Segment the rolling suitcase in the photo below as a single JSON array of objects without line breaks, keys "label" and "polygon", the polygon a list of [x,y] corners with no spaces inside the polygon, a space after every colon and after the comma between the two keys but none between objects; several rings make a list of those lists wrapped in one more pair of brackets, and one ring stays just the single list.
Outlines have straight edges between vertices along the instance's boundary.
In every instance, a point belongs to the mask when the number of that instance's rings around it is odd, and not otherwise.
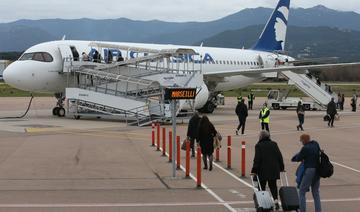
[{"label": "rolling suitcase", "polygon": [[260,182],[258,176],[251,176],[251,179],[254,190],[254,194],[253,196],[255,207],[257,212],[260,212],[273,211],[274,205],[274,203],[271,194],[267,191],[262,191],[260,186],[256,186],[254,180],[255,177],[258,184],[259,185],[260,185]]},{"label": "rolling suitcase", "polygon": [[[282,174],[284,177],[280,179],[281,185],[281,187],[279,191],[279,195],[280,197],[283,210],[284,211],[298,211],[299,207],[299,197],[298,192],[296,187],[289,186],[288,180],[286,172],[282,172],[284,173]],[[285,185],[284,183],[283,181],[285,181]]]}]

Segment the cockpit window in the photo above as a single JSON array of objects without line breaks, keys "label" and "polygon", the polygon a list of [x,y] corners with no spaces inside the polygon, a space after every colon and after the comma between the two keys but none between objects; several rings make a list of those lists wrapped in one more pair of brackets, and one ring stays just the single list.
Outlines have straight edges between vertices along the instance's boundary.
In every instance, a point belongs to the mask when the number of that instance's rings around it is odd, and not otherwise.
[{"label": "cockpit window", "polygon": [[23,54],[19,60],[23,61],[28,60],[33,60],[41,62],[52,62],[53,60],[53,58],[49,53],[45,52],[34,52],[32,53],[27,53]]}]

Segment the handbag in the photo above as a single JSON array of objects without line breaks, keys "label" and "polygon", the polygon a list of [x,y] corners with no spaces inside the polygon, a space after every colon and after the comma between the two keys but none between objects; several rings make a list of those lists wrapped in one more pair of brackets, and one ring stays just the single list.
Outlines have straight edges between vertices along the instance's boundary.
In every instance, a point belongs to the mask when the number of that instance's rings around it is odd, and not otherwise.
[{"label": "handbag", "polygon": [[213,143],[214,149],[217,149],[222,147],[221,144],[222,137],[220,133],[218,133],[214,136],[213,141]]},{"label": "handbag", "polygon": [[185,151],[186,151],[186,146],[187,142],[190,142],[188,141],[190,140],[186,139],[182,142],[181,149]]}]

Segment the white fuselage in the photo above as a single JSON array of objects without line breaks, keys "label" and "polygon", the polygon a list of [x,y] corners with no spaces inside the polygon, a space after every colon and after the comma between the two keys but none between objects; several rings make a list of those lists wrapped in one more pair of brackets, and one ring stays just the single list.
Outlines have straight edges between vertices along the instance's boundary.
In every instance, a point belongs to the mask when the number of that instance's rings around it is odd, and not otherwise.
[{"label": "white fuselage", "polygon": [[[253,83],[258,82],[266,78],[269,74],[243,75],[221,78],[212,77],[208,78],[206,77],[208,73],[235,70],[248,70],[252,68],[270,68],[276,66],[276,58],[281,59],[287,58],[291,60],[289,57],[268,52],[251,50],[190,46],[167,45],[132,43],[101,42],[106,44],[127,46],[152,49],[170,49],[185,48],[192,49],[201,55],[203,64],[202,68],[207,85],[210,91],[223,91],[230,90],[247,86]],[[63,58],[67,57],[72,55],[62,55],[60,51],[60,47],[75,47],[80,56],[82,52],[89,53],[91,50],[90,41],[71,41],[63,40],[44,43],[29,48],[24,54],[30,53],[43,52],[49,53],[53,59],[51,62],[47,62],[32,60],[28,60],[21,58],[17,61],[11,64],[4,72],[4,78],[7,83],[19,89],[34,92],[60,93],[64,91],[67,85],[67,76],[61,73],[63,66]],[[122,52],[123,57],[131,57],[135,55],[128,52]],[[98,52],[103,56],[105,52]]]}]

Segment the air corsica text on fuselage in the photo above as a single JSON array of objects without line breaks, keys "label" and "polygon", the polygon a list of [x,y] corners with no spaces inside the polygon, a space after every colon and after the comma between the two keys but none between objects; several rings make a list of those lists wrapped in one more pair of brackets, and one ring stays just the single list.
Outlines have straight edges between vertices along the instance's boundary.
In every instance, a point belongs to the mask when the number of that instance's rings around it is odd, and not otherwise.
[{"label": "air corsica text on fuselage", "polygon": [[[173,57],[171,57],[171,62],[176,63],[188,62],[201,63],[214,63],[214,59],[212,57],[209,53],[205,53],[202,59],[200,55],[198,55],[184,54],[184,55]],[[103,49],[103,54],[105,61],[106,59],[107,61],[110,51],[112,56],[116,57],[120,56],[124,57],[124,53],[119,50],[115,49]],[[149,55],[146,53],[139,53],[134,51],[130,51],[128,54],[128,58],[135,58],[145,56]],[[93,47],[89,53],[90,58],[91,56],[92,58],[97,50],[96,51]]]}]

